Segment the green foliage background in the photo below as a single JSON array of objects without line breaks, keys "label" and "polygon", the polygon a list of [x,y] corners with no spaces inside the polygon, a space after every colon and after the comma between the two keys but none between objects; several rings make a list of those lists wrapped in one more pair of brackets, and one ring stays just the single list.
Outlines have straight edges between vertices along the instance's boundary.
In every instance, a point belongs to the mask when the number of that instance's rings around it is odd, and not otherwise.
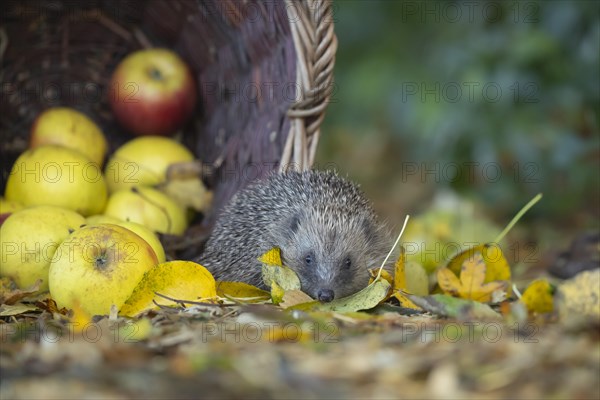
[{"label": "green foliage background", "polygon": [[406,214],[426,210],[438,191],[450,189],[482,206],[486,213],[505,224],[517,210],[538,192],[544,192],[544,200],[528,216],[574,230],[598,226],[600,197],[599,72],[600,35],[600,2],[590,1],[506,2],[476,1],[466,2],[337,0],[334,15],[339,43],[335,73],[336,90],[325,121],[318,157],[318,166],[331,162],[343,173],[360,182],[383,214],[397,224]]}]

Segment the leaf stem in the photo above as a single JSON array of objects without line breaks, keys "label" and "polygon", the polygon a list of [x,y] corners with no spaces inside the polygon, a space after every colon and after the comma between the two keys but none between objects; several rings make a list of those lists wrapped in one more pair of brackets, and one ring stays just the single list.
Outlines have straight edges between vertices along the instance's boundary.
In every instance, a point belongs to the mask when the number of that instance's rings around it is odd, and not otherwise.
[{"label": "leaf stem", "polygon": [[494,241],[494,243],[498,244],[514,226],[529,209],[533,207],[536,203],[540,201],[542,197],[542,193],[538,193],[535,197],[528,202],[515,216],[499,235],[498,235]]},{"label": "leaf stem", "polygon": [[397,238],[389,252],[383,262],[379,269],[377,276],[374,280],[373,282],[375,282],[380,279],[381,273],[383,269],[389,258],[398,244],[400,239],[401,238],[406,227],[410,216],[408,215],[407,215],[404,222],[403,226]]}]

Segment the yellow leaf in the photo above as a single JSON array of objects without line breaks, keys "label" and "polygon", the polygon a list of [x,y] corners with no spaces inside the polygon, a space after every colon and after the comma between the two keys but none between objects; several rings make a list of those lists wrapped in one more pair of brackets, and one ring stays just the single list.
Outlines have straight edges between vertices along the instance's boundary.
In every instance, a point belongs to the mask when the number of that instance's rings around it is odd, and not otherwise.
[{"label": "yellow leaf", "polygon": [[208,270],[199,264],[188,261],[170,261],[158,265],[146,273],[120,311],[121,315],[132,317],[148,310],[159,308],[154,302],[160,305],[175,305],[176,303],[155,294],[157,293],[175,299],[183,301],[187,300],[194,301],[206,298],[217,297],[215,280]]},{"label": "yellow leaf", "polygon": [[281,258],[280,251],[280,249],[275,247],[265,253],[257,260],[264,264],[281,266],[283,265]]},{"label": "yellow leaf", "polygon": [[402,290],[398,290],[400,291],[394,291],[392,297],[394,297],[398,300],[401,307],[406,308],[418,310],[421,310],[421,308],[414,304],[410,299],[406,297]]},{"label": "yellow leaf", "polygon": [[554,308],[553,295],[554,290],[548,281],[544,279],[539,279],[532,282],[525,290],[520,300],[527,308],[530,312],[543,313],[547,313],[552,312]]},{"label": "yellow leaf", "polygon": [[508,285],[508,281],[496,281],[485,283],[486,270],[487,266],[481,253],[475,252],[471,257],[464,259],[460,272],[460,281],[456,276],[452,270],[448,268],[442,268],[437,272],[438,283],[440,287],[445,293],[465,299],[475,300],[481,302],[490,302],[495,292],[505,292]]},{"label": "yellow leaf", "polygon": [[395,264],[394,280],[393,287],[394,290],[402,289],[406,289],[406,277],[405,273],[406,257],[404,248],[401,245],[400,250],[400,254],[398,259]]},{"label": "yellow leaf", "polygon": [[281,303],[285,294],[285,290],[280,286],[278,285],[276,281],[272,281],[271,284],[271,297],[273,304],[277,304]]},{"label": "yellow leaf", "polygon": [[260,302],[272,298],[269,292],[249,284],[242,282],[237,282],[221,281],[217,283],[216,289],[218,297],[224,297],[236,299],[246,302]]},{"label": "yellow leaf", "polygon": [[272,282],[276,282],[284,291],[290,290],[301,289],[301,284],[298,277],[294,271],[287,267],[280,265],[263,264],[262,269],[262,279],[266,286],[272,286]]},{"label": "yellow leaf", "polygon": [[[390,285],[394,285],[394,277],[387,271],[382,269],[380,278],[387,280]],[[379,273],[379,268],[374,268],[369,270],[370,277],[369,284],[373,283]]]},{"label": "yellow leaf", "polygon": [[494,243],[487,243],[463,251],[457,255],[449,262],[447,266],[454,274],[458,275],[460,272],[464,262],[468,259],[473,257],[477,253],[481,254],[486,265],[484,282],[501,281],[505,281],[509,282],[511,278],[511,272],[510,267],[500,247]]},{"label": "yellow leaf", "polygon": [[184,208],[191,208],[197,211],[204,212],[210,209],[212,202],[212,192],[208,190],[200,179],[196,177],[190,178],[177,178],[169,179],[157,188],[166,194]]},{"label": "yellow leaf", "polygon": [[450,269],[446,268],[442,268],[438,270],[437,275],[438,283],[441,289],[446,293],[454,296],[458,296],[462,289],[462,284],[456,276]]},{"label": "yellow leaf", "polygon": [[421,296],[425,296],[429,294],[429,277],[422,265],[414,261],[410,261],[405,264],[405,270],[406,290],[411,293],[417,295]]}]

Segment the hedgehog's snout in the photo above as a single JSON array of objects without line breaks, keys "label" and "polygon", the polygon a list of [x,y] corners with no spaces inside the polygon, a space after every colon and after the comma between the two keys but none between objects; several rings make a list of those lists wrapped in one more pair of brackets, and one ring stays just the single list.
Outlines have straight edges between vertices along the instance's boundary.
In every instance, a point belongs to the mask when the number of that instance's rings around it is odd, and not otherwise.
[{"label": "hedgehog's snout", "polygon": [[322,302],[331,302],[334,298],[334,291],[330,289],[324,288],[322,288],[317,291],[317,299]]}]

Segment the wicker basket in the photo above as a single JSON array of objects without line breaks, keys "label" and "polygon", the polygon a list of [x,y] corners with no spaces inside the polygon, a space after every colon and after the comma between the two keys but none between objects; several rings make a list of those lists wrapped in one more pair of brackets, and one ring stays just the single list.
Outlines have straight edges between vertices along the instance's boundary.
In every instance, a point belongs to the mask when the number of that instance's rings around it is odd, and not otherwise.
[{"label": "wicker basket", "polygon": [[204,233],[210,230],[219,209],[234,193],[253,179],[265,175],[275,169],[306,169],[312,165],[319,137],[319,129],[332,89],[332,74],[337,43],[333,28],[331,1],[231,0],[88,0],[4,1],[0,21],[0,46],[2,97],[0,112],[2,191],[12,163],[27,146],[28,133],[33,119],[45,108],[61,105],[69,106],[84,112],[101,125],[110,142],[111,151],[131,137],[114,122],[107,103],[108,80],[117,63],[133,50],[146,47],[168,47],[179,53],[193,69],[201,100],[193,120],[182,130],[181,139],[204,164],[212,166],[215,172],[209,184],[214,188],[215,211],[203,220]]}]

